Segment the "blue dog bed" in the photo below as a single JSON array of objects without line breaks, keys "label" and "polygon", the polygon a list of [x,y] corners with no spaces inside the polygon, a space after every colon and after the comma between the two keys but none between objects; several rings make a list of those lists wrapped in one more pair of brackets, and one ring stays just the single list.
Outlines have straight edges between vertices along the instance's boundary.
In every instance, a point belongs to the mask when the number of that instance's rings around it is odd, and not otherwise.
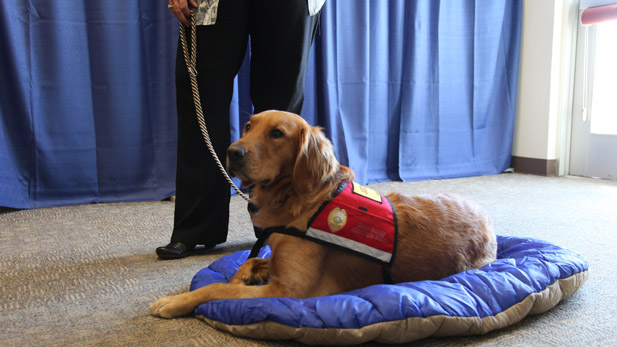
[{"label": "blue dog bed", "polygon": [[[350,345],[373,341],[381,343],[405,343],[432,336],[453,336],[482,334],[514,324],[530,314],[537,314],[547,311],[578,290],[588,277],[588,264],[580,255],[541,240],[525,238],[498,236],[498,260],[480,269],[462,272],[439,280],[402,283],[391,285],[377,285],[331,296],[305,299],[283,298],[229,299],[210,302],[197,307],[194,312],[197,317],[217,328],[236,335],[260,339],[291,339],[310,344]],[[191,285],[191,291],[216,282],[228,282],[248,256],[249,251],[240,251],[221,258],[196,274]],[[266,258],[271,255],[269,248],[263,247],[258,257]]]}]

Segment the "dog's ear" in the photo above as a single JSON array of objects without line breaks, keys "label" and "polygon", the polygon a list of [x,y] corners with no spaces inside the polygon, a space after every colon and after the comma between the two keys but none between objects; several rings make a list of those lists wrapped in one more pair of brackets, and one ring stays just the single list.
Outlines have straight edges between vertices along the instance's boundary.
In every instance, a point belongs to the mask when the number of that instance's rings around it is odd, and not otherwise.
[{"label": "dog's ear", "polygon": [[339,167],[339,163],[334,154],[334,150],[332,144],[325,136],[320,127],[303,127],[299,133],[300,138],[296,160],[292,177],[292,184],[295,191],[300,195],[306,195],[312,191],[320,184],[336,173]]}]

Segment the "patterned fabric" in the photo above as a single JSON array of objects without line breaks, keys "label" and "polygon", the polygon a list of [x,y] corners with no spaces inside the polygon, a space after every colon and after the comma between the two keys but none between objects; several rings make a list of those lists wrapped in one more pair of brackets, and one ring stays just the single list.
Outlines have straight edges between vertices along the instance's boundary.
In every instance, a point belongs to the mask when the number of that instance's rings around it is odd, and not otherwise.
[{"label": "patterned fabric", "polygon": [[[199,6],[196,12],[196,25],[212,25],[216,23],[218,7],[219,0],[199,0]],[[308,11],[310,16],[314,15],[318,13],[325,2],[325,0],[307,0]]]},{"label": "patterned fabric", "polygon": [[196,25],[211,25],[215,24],[217,18],[218,4],[219,0],[200,0],[198,8],[196,12]]}]

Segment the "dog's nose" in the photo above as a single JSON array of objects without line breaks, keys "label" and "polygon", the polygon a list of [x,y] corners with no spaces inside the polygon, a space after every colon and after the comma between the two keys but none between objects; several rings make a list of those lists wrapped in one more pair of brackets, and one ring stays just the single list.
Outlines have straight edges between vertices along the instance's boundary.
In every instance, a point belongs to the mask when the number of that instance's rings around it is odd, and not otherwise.
[{"label": "dog's nose", "polygon": [[232,161],[239,161],[243,160],[246,155],[246,149],[243,147],[238,145],[234,145],[232,144],[227,150],[227,154],[228,158]]}]

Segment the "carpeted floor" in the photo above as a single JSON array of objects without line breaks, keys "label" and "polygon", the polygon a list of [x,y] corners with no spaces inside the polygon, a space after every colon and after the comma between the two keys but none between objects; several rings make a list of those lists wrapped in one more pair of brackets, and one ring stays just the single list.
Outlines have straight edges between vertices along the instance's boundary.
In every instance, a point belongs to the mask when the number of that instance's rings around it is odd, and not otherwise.
[{"label": "carpeted floor", "polygon": [[[254,240],[245,202],[240,197],[232,197],[229,242],[200,255],[173,261],[159,261],[154,253],[155,248],[168,242],[172,226],[173,202],[118,203],[18,211],[0,210],[0,346],[160,346],[292,346],[298,343],[254,340],[240,338],[215,330],[196,318],[189,317],[169,320],[152,317],[148,306],[159,297],[187,291],[193,274],[221,256],[251,247]],[[370,187],[382,192],[397,191],[404,193],[451,192],[466,196],[479,202],[492,214],[498,234],[541,238],[582,254],[590,264],[590,278],[577,293],[547,313],[529,317],[512,327],[480,336],[427,339],[414,344],[420,346],[480,345],[484,346],[563,345],[574,346],[603,346],[616,343],[617,327],[617,290],[615,249],[617,245],[617,183],[577,178],[551,178],[518,174],[502,174],[493,176],[405,183],[395,182],[375,184]]]}]

